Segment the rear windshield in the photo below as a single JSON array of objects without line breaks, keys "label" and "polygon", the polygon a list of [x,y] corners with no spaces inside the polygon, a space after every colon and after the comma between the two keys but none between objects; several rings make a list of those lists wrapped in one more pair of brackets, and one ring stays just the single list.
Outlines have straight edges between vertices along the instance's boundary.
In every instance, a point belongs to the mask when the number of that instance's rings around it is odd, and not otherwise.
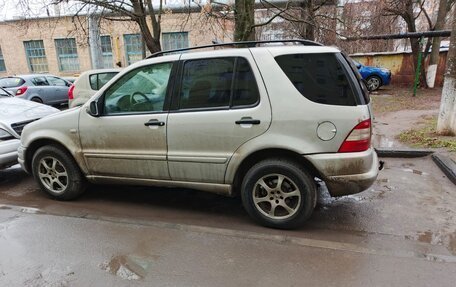
[{"label": "rear windshield", "polygon": [[320,54],[292,54],[279,56],[275,58],[281,68],[295,87],[303,96],[312,101],[323,104],[333,105],[354,106],[358,104],[359,100],[355,95],[353,89],[355,88],[353,83],[354,79],[353,75],[348,74],[348,68],[343,65],[335,54],[331,53],[324,53]]},{"label": "rear windshield", "polygon": [[14,77],[10,77],[8,78],[1,78],[0,81],[0,87],[5,88],[9,88],[18,87],[24,84],[25,82],[22,78]]}]

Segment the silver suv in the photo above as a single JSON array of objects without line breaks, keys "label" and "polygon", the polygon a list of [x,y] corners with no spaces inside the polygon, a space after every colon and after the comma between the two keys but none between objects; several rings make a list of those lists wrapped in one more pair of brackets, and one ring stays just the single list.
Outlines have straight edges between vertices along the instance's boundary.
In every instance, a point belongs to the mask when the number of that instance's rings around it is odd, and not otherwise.
[{"label": "silver suv", "polygon": [[33,173],[42,190],[55,199],[68,200],[78,197],[85,189],[86,183],[121,184],[185,187],[232,196],[240,194],[245,208],[251,217],[261,224],[278,228],[295,228],[309,218],[315,206],[317,194],[316,180],[324,180],[332,197],[362,192],[376,180],[379,166],[376,154],[371,145],[371,114],[367,91],[354,67],[339,50],[307,41],[294,41],[301,45],[282,45],[155,55],[129,67],[117,75],[80,108],[69,110],[30,124],[24,129],[19,150],[19,161],[26,171]]}]

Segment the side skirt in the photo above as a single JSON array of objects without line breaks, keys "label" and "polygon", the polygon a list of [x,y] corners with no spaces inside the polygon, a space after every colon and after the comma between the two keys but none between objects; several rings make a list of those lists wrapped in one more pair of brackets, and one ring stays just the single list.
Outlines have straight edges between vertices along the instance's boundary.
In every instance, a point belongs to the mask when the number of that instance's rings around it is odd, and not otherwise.
[{"label": "side skirt", "polygon": [[194,189],[207,192],[214,193],[230,197],[233,197],[232,186],[228,184],[205,183],[195,182],[177,181],[163,180],[131,178],[120,177],[104,176],[87,176],[87,179],[91,182],[97,184],[114,184],[137,185],[155,186],[164,187],[177,187]]}]

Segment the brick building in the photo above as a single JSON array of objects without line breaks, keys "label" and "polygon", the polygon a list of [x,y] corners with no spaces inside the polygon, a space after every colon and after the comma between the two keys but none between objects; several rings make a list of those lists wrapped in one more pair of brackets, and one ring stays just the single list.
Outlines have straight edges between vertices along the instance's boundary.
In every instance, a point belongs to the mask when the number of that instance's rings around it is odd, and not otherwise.
[{"label": "brick building", "polygon": [[[24,20],[9,20],[0,22],[0,76],[34,73],[49,73],[62,76],[73,76],[92,68],[87,29],[88,17],[81,16],[79,17],[63,16],[61,17],[47,17]],[[211,19],[206,19],[202,13],[194,13],[165,13],[162,18],[162,27],[161,42],[163,50],[199,45],[210,44],[213,40],[232,41],[232,23]],[[143,47],[138,26],[134,22],[101,20],[99,24],[101,39],[101,49],[104,67],[126,66],[143,58]]]}]

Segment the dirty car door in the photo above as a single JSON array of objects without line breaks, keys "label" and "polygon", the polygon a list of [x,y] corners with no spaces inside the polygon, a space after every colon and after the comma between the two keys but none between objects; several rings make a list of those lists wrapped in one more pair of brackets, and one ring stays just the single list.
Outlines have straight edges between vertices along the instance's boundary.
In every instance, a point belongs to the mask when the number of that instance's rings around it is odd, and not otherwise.
[{"label": "dirty car door", "polygon": [[166,157],[167,146],[166,134],[167,109],[164,104],[168,93],[168,84],[173,64],[172,62],[144,65],[129,71],[121,77],[110,86],[106,88],[101,99],[103,103],[103,110],[100,117],[93,117],[85,112],[81,112],[80,123],[80,137],[84,155],[91,175],[152,179],[169,179],[169,175]]},{"label": "dirty car door", "polygon": [[271,110],[265,87],[256,83],[262,83],[260,74],[248,50],[213,51],[210,58],[201,59],[197,53],[182,54],[181,59],[180,78],[178,82],[179,89],[174,95],[173,105],[170,111],[168,119],[168,160],[170,175],[173,180],[219,183],[224,183],[224,177],[227,165],[231,157],[240,146],[251,139],[263,133],[268,129],[271,119]]}]

